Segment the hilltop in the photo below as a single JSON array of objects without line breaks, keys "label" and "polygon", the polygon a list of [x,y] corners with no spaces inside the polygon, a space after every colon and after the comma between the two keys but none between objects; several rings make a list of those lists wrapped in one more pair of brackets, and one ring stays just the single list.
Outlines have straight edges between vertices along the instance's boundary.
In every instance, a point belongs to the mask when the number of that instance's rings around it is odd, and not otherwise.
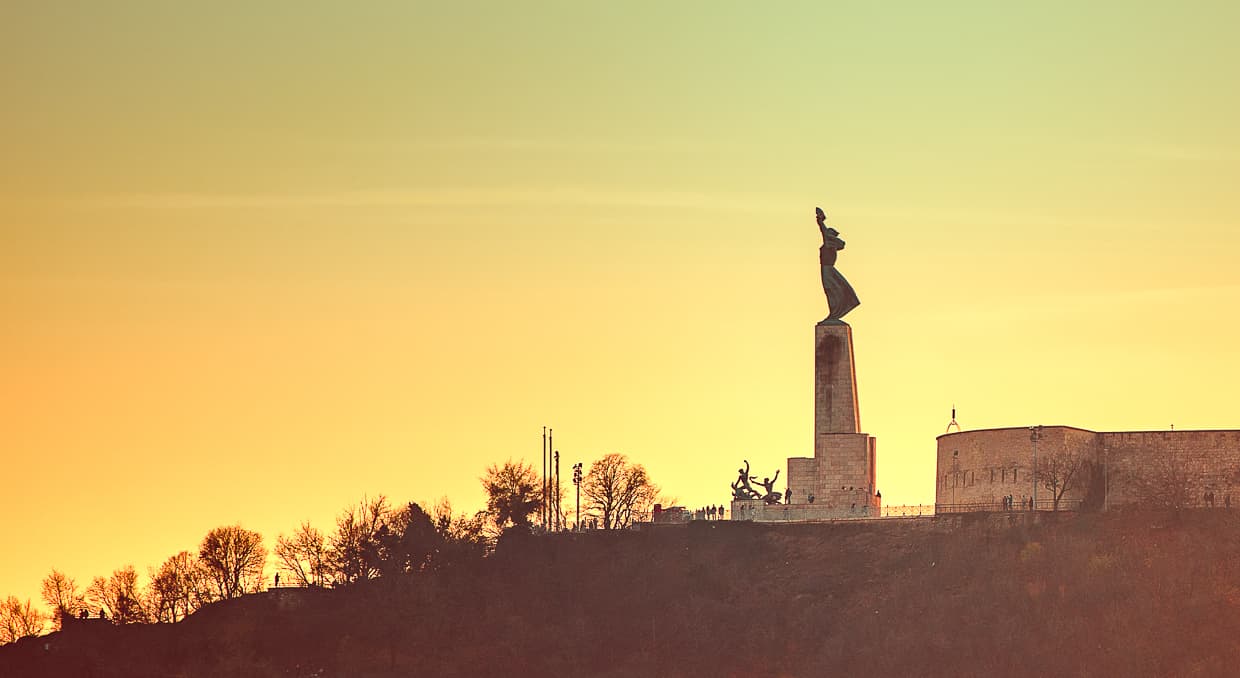
[{"label": "hilltop", "polygon": [[450,572],[377,581],[336,590],[285,589],[207,606],[179,624],[123,627],[92,623],[0,648],[0,676],[96,676],[320,676],[757,676],[1173,676],[1229,674],[1240,660],[1240,515],[1222,510],[1178,513],[1057,514],[976,514],[850,523],[770,525],[710,521],[641,531],[504,539],[490,559]]}]

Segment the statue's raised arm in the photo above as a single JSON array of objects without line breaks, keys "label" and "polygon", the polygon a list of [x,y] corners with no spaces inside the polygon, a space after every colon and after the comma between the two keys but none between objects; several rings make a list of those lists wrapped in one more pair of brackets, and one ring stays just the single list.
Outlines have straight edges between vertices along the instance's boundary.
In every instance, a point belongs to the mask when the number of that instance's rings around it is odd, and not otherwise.
[{"label": "statue's raised arm", "polygon": [[826,226],[826,213],[820,208],[816,208],[816,218],[823,241],[820,251],[820,264],[823,289],[829,303],[829,316],[819,324],[834,323],[842,323],[842,317],[861,303],[851,286],[835,267],[838,251],[844,249],[845,244],[836,229]]}]

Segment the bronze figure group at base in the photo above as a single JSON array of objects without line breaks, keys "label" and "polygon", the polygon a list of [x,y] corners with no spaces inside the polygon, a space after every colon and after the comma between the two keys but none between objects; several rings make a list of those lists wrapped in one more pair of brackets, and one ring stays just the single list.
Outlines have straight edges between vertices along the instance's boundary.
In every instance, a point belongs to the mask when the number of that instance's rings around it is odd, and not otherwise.
[{"label": "bronze figure group at base", "polygon": [[[779,470],[776,471],[774,477],[764,477],[761,481],[757,481],[757,477],[749,475],[750,467],[749,463],[746,459],[744,468],[738,470],[739,477],[731,486],[733,493],[733,499],[759,499],[768,504],[779,504],[782,497],[782,493],[774,491],[774,486],[778,478]],[[752,486],[755,482],[765,491],[761,492]]]}]

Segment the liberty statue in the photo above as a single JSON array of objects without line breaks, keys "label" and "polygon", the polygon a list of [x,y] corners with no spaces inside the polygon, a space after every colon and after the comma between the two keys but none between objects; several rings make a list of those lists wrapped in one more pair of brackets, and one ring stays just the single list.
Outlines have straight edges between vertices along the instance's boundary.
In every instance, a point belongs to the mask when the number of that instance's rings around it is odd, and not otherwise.
[{"label": "liberty statue", "polygon": [[838,237],[838,231],[825,225],[826,216],[821,208],[816,208],[816,218],[823,241],[820,252],[821,278],[824,292],[829,303],[829,316],[818,324],[842,324],[842,317],[859,305],[860,301],[850,284],[835,267],[837,252],[845,247],[844,241]]}]

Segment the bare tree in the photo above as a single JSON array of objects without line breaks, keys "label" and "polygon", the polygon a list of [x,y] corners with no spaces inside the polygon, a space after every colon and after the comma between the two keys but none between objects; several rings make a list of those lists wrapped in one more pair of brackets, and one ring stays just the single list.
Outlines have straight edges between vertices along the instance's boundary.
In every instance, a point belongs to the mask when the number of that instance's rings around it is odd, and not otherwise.
[{"label": "bare tree", "polygon": [[614,453],[605,456],[593,464],[583,481],[581,491],[587,506],[602,519],[604,529],[620,529],[629,526],[636,517],[640,517],[650,510],[658,494],[658,489],[650,480],[643,465],[630,463],[625,455]]},{"label": "bare tree", "polygon": [[267,553],[259,533],[235,525],[216,528],[208,533],[200,545],[199,558],[209,579],[220,599],[232,599],[248,593],[258,591],[262,582]]},{"label": "bare tree", "polygon": [[1163,451],[1145,450],[1145,454],[1137,455],[1138,463],[1124,474],[1131,488],[1132,496],[1144,507],[1179,510],[1193,504],[1195,485],[1205,477],[1204,468],[1200,461],[1174,451]]},{"label": "bare tree", "polygon": [[186,550],[168,558],[157,570],[150,570],[151,583],[148,589],[147,606],[150,616],[157,622],[177,622],[216,598],[204,567],[197,557]]},{"label": "bare tree", "polygon": [[337,518],[337,530],[329,539],[329,548],[327,556],[328,568],[334,583],[348,583],[375,578],[379,575],[376,536],[390,513],[386,497],[381,495],[373,500],[362,499],[358,505],[347,507]]},{"label": "bare tree", "polygon": [[14,596],[10,596],[0,603],[0,644],[12,642],[28,636],[34,636],[42,632],[46,618],[40,611],[33,607],[29,599],[24,603]]},{"label": "bare tree", "polygon": [[1040,483],[1051,492],[1053,503],[1053,510],[1057,511],[1062,498],[1067,491],[1079,484],[1079,481],[1089,472],[1085,470],[1086,460],[1079,450],[1064,448],[1052,451],[1039,457],[1035,471],[1035,482]]},{"label": "bare tree", "polygon": [[471,516],[463,513],[454,515],[451,503],[446,497],[442,497],[433,507],[430,515],[438,532],[448,541],[475,541],[484,539],[484,529],[483,524],[488,520],[487,511],[480,511]]},{"label": "bare tree", "polygon": [[283,568],[293,577],[293,581],[302,586],[322,586],[325,582],[327,563],[327,553],[324,535],[305,520],[290,538],[280,535],[277,539],[274,552]]},{"label": "bare tree", "polygon": [[441,537],[440,552],[432,563],[436,568],[451,567],[467,561],[480,559],[486,553],[490,543],[485,533],[488,517],[486,511],[478,512],[472,517],[462,514],[454,516],[451,504],[446,497],[441,499],[435,504],[431,515],[436,529]]},{"label": "bare tree", "polygon": [[42,581],[41,596],[44,601],[52,611],[53,627],[57,630],[61,630],[64,617],[76,615],[79,611],[85,607],[85,600],[74,579],[53,568],[51,573]]},{"label": "bare tree", "polygon": [[143,604],[143,598],[138,582],[138,576],[132,564],[114,571],[110,578],[96,577],[86,591],[86,598],[89,605],[106,611],[109,617],[117,624],[140,623],[148,620],[147,612]]},{"label": "bare tree", "polygon": [[541,483],[534,468],[526,463],[509,460],[502,465],[492,464],[480,480],[487,495],[487,510],[496,528],[501,531],[510,525],[526,530],[531,526],[530,516],[542,506],[541,495]]},{"label": "bare tree", "polygon": [[455,519],[451,502],[446,495],[438,499],[431,508],[430,514],[431,518],[437,529],[441,534],[445,534],[451,529]]}]

